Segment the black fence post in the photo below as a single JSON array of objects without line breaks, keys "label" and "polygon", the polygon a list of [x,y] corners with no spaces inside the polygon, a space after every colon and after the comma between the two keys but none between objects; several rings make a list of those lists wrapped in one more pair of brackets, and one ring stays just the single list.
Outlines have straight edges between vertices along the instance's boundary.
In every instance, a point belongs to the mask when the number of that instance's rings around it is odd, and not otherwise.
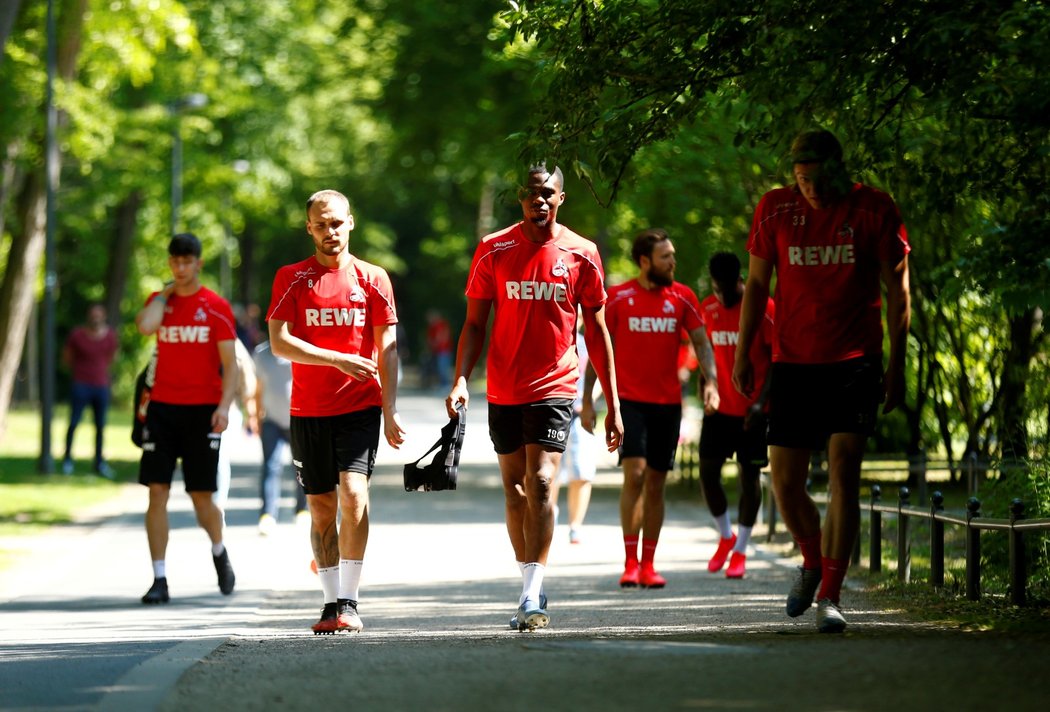
[{"label": "black fence post", "polygon": [[882,553],[881,546],[882,531],[881,512],[876,510],[874,507],[880,503],[881,489],[879,485],[873,485],[871,491],[870,537],[869,566],[869,570],[874,573],[881,572],[881,565]]},{"label": "black fence post", "polygon": [[935,491],[932,496],[931,513],[931,583],[934,588],[942,588],[944,584],[944,522],[936,518],[943,510],[944,495],[939,491]]},{"label": "black fence post", "polygon": [[1025,506],[1020,499],[1014,499],[1010,506],[1010,520],[1011,524],[1009,550],[1011,593],[1011,601],[1014,605],[1021,606],[1026,605],[1027,572],[1026,567],[1026,555],[1023,530],[1018,530],[1014,525],[1025,518],[1024,514]]},{"label": "black fence post", "polygon": [[973,525],[973,520],[979,518],[981,503],[976,497],[971,497],[967,503],[966,554],[966,584],[968,600],[976,601],[980,599],[981,559],[980,530]]},{"label": "black fence post", "polygon": [[969,497],[976,497],[978,488],[977,479],[977,465],[978,455],[974,450],[967,454],[968,465],[967,484],[967,492]]},{"label": "black fence post", "polygon": [[926,449],[920,448],[917,452],[909,455],[909,480],[913,480],[918,489],[918,506],[925,506],[927,502],[927,477],[928,459]]},{"label": "black fence post", "polygon": [[910,516],[904,511],[909,505],[910,490],[905,485],[899,489],[897,542],[898,548],[898,580],[904,583],[909,583],[911,562],[910,555],[910,538],[909,534],[910,522]]}]

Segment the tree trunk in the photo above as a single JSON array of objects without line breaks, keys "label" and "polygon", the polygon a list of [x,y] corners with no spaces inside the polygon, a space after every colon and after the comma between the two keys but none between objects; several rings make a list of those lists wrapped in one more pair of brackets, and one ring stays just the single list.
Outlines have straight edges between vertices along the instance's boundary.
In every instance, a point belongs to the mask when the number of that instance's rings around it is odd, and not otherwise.
[{"label": "tree trunk", "polygon": [[0,66],[3,63],[4,51],[6,40],[10,34],[18,14],[20,8],[21,0],[6,0],[0,4]]},{"label": "tree trunk", "polygon": [[36,280],[44,252],[46,192],[43,169],[30,173],[19,198],[17,207],[23,228],[13,236],[3,281],[0,285],[0,440],[6,429],[6,419],[11,400],[13,385],[19,366],[36,290]]},{"label": "tree trunk", "polygon": [[1001,448],[1001,456],[1005,467],[1001,473],[1003,477],[1008,476],[1013,466],[1019,465],[1028,457],[1029,449],[1026,421],[1026,386],[1030,373],[1034,349],[1033,332],[1037,312],[1031,308],[1009,319],[1010,345],[1005,356],[1001,384],[1001,409],[997,434]]},{"label": "tree trunk", "polygon": [[118,327],[121,323],[121,307],[127,282],[138,214],[142,201],[142,190],[135,190],[126,197],[117,208],[116,232],[113,238],[107,273],[106,298],[106,307],[111,326]]},{"label": "tree trunk", "polygon": [[[0,288],[0,439],[4,435],[14,379],[25,342],[26,330],[36,291],[35,284],[44,254],[46,231],[46,178],[44,165],[39,165],[29,172],[17,204],[20,229],[13,237],[6,268]],[[74,76],[88,0],[63,0],[55,10],[58,19],[57,78],[68,80]],[[42,128],[33,139],[43,145],[44,137]],[[41,106],[40,116],[46,116],[47,106]]]}]

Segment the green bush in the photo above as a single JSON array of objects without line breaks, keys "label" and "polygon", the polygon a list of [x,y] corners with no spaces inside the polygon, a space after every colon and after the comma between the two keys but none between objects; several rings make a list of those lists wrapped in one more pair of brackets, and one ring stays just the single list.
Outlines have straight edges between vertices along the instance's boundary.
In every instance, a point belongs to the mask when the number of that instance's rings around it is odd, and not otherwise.
[{"label": "green bush", "polygon": [[[1025,505],[1023,514],[1026,519],[1050,518],[1050,461],[1025,461],[1021,466],[1009,468],[1003,476],[988,485],[981,498],[981,516],[992,518],[1009,518],[1013,500],[1018,499]],[[1030,531],[1025,533],[1025,545],[1028,573],[1028,595],[1032,600],[1050,601],[1050,531]],[[1009,591],[1009,537],[1003,532],[984,532],[982,536],[982,587],[989,591]]]}]

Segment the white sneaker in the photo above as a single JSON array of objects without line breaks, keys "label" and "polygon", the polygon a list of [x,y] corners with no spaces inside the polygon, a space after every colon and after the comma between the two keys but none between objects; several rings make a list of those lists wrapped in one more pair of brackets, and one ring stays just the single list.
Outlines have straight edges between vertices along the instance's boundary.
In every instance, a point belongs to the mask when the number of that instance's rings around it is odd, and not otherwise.
[{"label": "white sneaker", "polygon": [[268,514],[262,514],[259,520],[258,528],[260,536],[268,536],[276,531],[277,521],[273,516]]},{"label": "white sneaker", "polygon": [[821,633],[840,633],[844,631],[847,625],[839,605],[827,598],[818,600],[816,618],[818,631]]}]

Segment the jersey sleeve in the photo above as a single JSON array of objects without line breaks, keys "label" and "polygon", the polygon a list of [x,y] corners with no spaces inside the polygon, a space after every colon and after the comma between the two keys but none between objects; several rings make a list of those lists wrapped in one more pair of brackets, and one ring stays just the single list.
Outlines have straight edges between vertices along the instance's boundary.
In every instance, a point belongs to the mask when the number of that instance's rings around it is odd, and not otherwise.
[{"label": "jersey sleeve", "polygon": [[465,293],[468,298],[491,300],[495,298],[491,251],[487,243],[483,242],[477,246],[470,270]]},{"label": "jersey sleeve", "polygon": [[689,334],[704,325],[704,321],[701,315],[699,299],[693,290],[686,285],[682,285],[679,291],[685,305],[683,312],[683,326]]},{"label": "jersey sleeve", "polygon": [[398,320],[392,286],[387,272],[378,267],[372,277],[371,289],[369,295],[369,310],[373,326],[390,325],[397,324]]},{"label": "jersey sleeve", "polygon": [[898,208],[890,196],[885,196],[886,205],[883,210],[884,220],[880,230],[876,253],[879,260],[883,262],[899,263],[910,251],[906,230]]},{"label": "jersey sleeve", "polygon": [[753,222],[747,245],[747,251],[752,255],[768,261],[774,261],[776,253],[775,239],[775,232],[767,219],[766,214],[771,195],[767,193],[761,198],[754,215]]},{"label": "jersey sleeve", "polygon": [[218,342],[236,339],[236,324],[232,309],[228,302],[217,295],[211,300],[210,309],[219,317],[217,320],[216,341]]},{"label": "jersey sleeve", "polygon": [[275,276],[272,291],[271,302],[267,314],[267,321],[274,320],[295,323],[295,300],[288,277],[288,271],[284,268],[280,268]]},{"label": "jersey sleeve", "polygon": [[595,249],[587,257],[580,271],[580,282],[578,291],[580,296],[579,303],[583,306],[591,308],[600,307],[606,303],[607,296],[604,286],[604,272],[600,257]]}]

